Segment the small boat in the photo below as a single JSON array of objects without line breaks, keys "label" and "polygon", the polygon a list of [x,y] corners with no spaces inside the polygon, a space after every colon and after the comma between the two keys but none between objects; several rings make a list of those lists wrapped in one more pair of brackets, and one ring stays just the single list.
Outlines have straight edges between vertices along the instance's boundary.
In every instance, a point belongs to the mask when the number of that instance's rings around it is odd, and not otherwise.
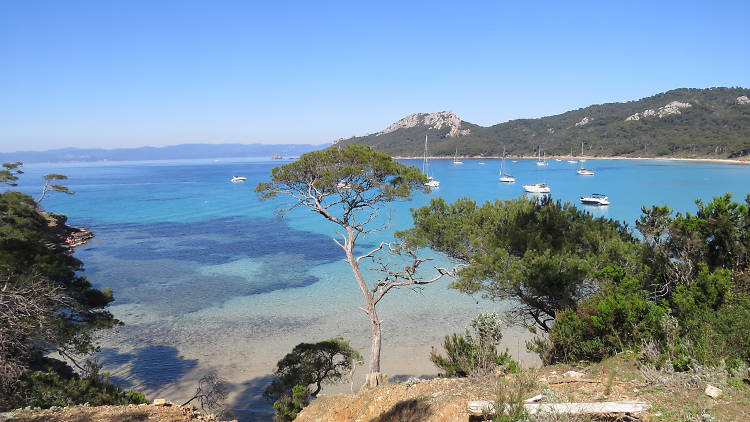
[{"label": "small boat", "polygon": [[537,166],[547,166],[548,164],[548,162],[546,161],[546,152],[545,155],[545,159],[543,160],[542,161],[541,152],[541,148],[539,148],[538,155],[538,159],[536,163]]},{"label": "small boat", "polygon": [[558,158],[556,158],[555,161],[557,162],[561,162],[562,160]]},{"label": "small boat", "polygon": [[[590,170],[584,168],[582,163],[586,161],[586,160],[582,158],[578,161],[581,163],[579,169],[575,172],[580,175],[592,176],[595,174],[594,171]],[[583,142],[582,144],[581,155],[583,158]]]},{"label": "small boat", "polygon": [[581,162],[585,162],[586,160],[587,159],[583,158],[584,147],[584,143],[582,141],[581,146],[581,158],[578,160]]},{"label": "small boat", "polygon": [[516,181],[514,177],[504,172],[505,147],[503,151],[503,156],[501,162],[499,181],[505,183],[513,183]]},{"label": "small boat", "polygon": [[272,159],[277,160],[281,160],[283,158],[282,155],[277,153],[272,156]]},{"label": "small boat", "polygon": [[537,184],[529,185],[523,185],[523,187],[526,192],[533,193],[550,193],[551,191],[550,187],[545,183],[535,183]]},{"label": "small boat", "polygon": [[247,178],[242,176],[233,176],[231,180],[231,182],[235,183],[239,182],[243,182],[247,180]]},{"label": "small boat", "polygon": [[440,182],[436,180],[431,176],[429,174],[429,164],[427,148],[427,135],[425,135],[425,142],[424,155],[422,167],[422,172],[428,177],[428,181],[424,184],[429,187],[434,188],[439,188]]},{"label": "small boat", "polygon": [[453,164],[463,164],[463,161],[462,161],[458,159],[457,148],[456,149],[456,150],[453,161]]},{"label": "small boat", "polygon": [[608,198],[605,194],[594,193],[590,196],[580,197],[580,201],[584,204],[588,205],[605,206],[610,205]]},{"label": "small boat", "polygon": [[571,148],[570,156],[569,160],[566,161],[569,163],[578,163],[578,161],[573,159],[572,152],[572,146]]}]

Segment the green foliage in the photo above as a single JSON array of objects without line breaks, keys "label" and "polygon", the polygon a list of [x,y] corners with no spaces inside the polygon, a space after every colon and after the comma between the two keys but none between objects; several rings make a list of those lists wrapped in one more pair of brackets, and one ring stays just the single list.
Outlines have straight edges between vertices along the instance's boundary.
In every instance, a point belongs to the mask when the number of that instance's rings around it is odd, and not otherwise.
[{"label": "green foliage", "polygon": [[302,409],[309,403],[309,393],[306,387],[301,385],[295,385],[292,389],[292,396],[284,394],[280,399],[274,402],[273,406],[275,411],[274,418],[274,422],[288,422],[294,420]]},{"label": "green foliage", "polygon": [[452,287],[468,293],[482,292],[483,296],[492,299],[514,299],[517,304],[514,315],[547,331],[557,312],[576,307],[578,302],[595,290],[593,274],[599,269],[614,263],[636,262],[636,245],[633,239],[617,221],[595,218],[568,203],[555,202],[548,199],[539,202],[523,198],[503,201],[488,202],[479,207],[472,199],[460,199],[449,205],[442,198],[432,199],[431,204],[413,211],[414,229],[397,233],[408,244],[426,246],[445,253],[465,263]]},{"label": "green foliage", "polygon": [[[362,208],[385,202],[408,198],[414,190],[429,190],[424,184],[428,179],[415,166],[407,166],[395,160],[390,156],[366,146],[352,145],[343,148],[330,147],[324,150],[310,152],[302,155],[295,162],[272,168],[271,181],[259,183],[255,189],[262,199],[273,197],[281,193],[289,194],[293,193],[304,194],[313,188],[325,206],[330,201],[336,202],[343,198],[344,210]],[[303,205],[315,205],[307,199],[301,201]]]},{"label": "green foliage", "polygon": [[700,263],[700,271],[696,279],[689,285],[684,285],[678,286],[672,297],[672,307],[677,317],[683,321],[691,321],[696,315],[712,313],[718,310],[721,305],[731,296],[731,274],[729,270],[718,270],[710,274],[705,263]]},{"label": "green foliage", "polygon": [[340,337],[338,337],[316,343],[299,343],[293,350],[278,361],[274,373],[275,380],[264,390],[264,397],[271,401],[290,394],[293,387],[299,385],[305,387],[310,395],[314,397],[319,393],[325,383],[331,384],[341,381],[352,369],[354,364],[362,360],[361,355]]},{"label": "green foliage", "polygon": [[46,196],[50,191],[55,192],[63,193],[71,195],[74,193],[66,186],[53,183],[60,180],[66,180],[67,176],[59,174],[48,174],[43,177],[45,181],[40,197],[37,200],[37,204],[39,204],[44,200]]},{"label": "green foliage", "polygon": [[658,341],[663,338],[662,321],[669,309],[649,300],[647,291],[642,288],[636,279],[626,276],[620,268],[611,267],[603,270],[599,275],[614,276],[609,286],[593,297],[581,303],[576,310],[566,309],[559,313],[549,334],[548,342],[537,342],[530,345],[533,350],[537,351],[546,363],[586,360],[597,361],[625,350],[637,349],[643,341]]},{"label": "green foliage", "polygon": [[2,166],[3,167],[0,171],[0,184],[6,184],[10,186],[17,186],[16,180],[18,180],[18,175],[24,173],[21,169],[22,163],[20,162],[13,163],[3,163]]},{"label": "green foliage", "polygon": [[[65,250],[55,246],[64,243],[64,231],[52,229],[50,222],[55,216],[44,214],[37,210],[35,201],[29,196],[16,192],[0,193],[0,274],[21,281],[26,279],[22,276],[30,275],[47,279],[55,286],[60,288],[72,301],[69,305],[55,311],[60,337],[58,346],[66,345],[72,347],[76,353],[88,353],[94,349],[90,337],[92,329],[108,328],[118,323],[104,307],[113,300],[111,290],[95,290],[85,278],[75,273],[83,268],[82,263]],[[59,227],[60,223],[65,221],[64,217],[57,220],[55,226]]]},{"label": "green foliage", "polygon": [[[64,374],[64,366],[57,365],[50,369],[39,366],[39,358],[44,351],[56,350],[63,356],[70,354],[86,354],[95,350],[94,332],[99,329],[110,328],[119,322],[104,308],[113,300],[111,289],[95,290],[88,281],[76,273],[84,268],[64,245],[69,229],[65,224],[65,216],[39,211],[38,202],[29,196],[15,191],[0,192],[0,303],[0,313],[2,345],[0,354],[0,396],[15,392],[21,379],[25,393],[22,399],[28,398],[39,406],[64,402],[75,403],[81,397],[97,400],[95,396],[100,393],[102,402],[115,400],[119,393],[103,378],[95,377],[77,378]],[[3,182],[13,185],[20,171],[20,163],[5,164],[0,177]],[[53,174],[44,177],[47,183],[67,178],[62,175]],[[45,185],[45,189],[67,191],[58,185]]]},{"label": "green foliage", "polygon": [[[581,142],[585,143],[585,155],[600,156],[715,158],[746,157],[750,151],[750,106],[736,104],[736,97],[750,95],[750,90],[743,88],[723,88],[693,89],[681,88],[634,101],[619,103],[598,104],[557,115],[533,119],[517,119],[487,127],[483,127],[467,122],[461,122],[461,129],[470,129],[471,135],[452,137],[448,135],[450,128],[434,129],[423,126],[401,129],[390,133],[355,137],[342,141],[343,145],[354,144],[370,145],[380,151],[399,156],[422,156],[424,135],[429,134],[431,153],[440,156],[451,157],[457,147],[460,154],[501,156],[504,146],[509,155],[535,156],[538,145],[549,155],[569,155],[571,150],[577,155],[580,151]],[[626,121],[627,117],[645,110],[663,107],[673,101],[687,102],[692,106],[681,110],[681,114],[663,117],[648,117],[637,120]],[[577,126],[584,118],[590,119],[589,123]]]},{"label": "green foliage", "polygon": [[433,350],[430,355],[431,361],[443,371],[443,375],[447,377],[464,377],[492,373],[499,369],[505,372],[516,372],[519,368],[518,363],[512,360],[507,350],[502,353],[498,353],[497,347],[502,337],[502,327],[503,321],[497,313],[482,313],[471,322],[472,331],[466,330],[465,335],[454,334],[445,337],[443,346],[447,356],[443,356]]},{"label": "green foliage", "polygon": [[83,377],[72,375],[67,376],[55,370],[50,369],[43,371],[36,371],[28,373],[24,376],[16,389],[7,397],[8,401],[3,405],[9,409],[28,406],[46,408],[53,406],[61,407],[87,403],[93,406],[108,405],[122,405],[148,403],[144,395],[134,391],[125,391],[114,384],[110,381],[107,374],[101,374],[96,370]]}]

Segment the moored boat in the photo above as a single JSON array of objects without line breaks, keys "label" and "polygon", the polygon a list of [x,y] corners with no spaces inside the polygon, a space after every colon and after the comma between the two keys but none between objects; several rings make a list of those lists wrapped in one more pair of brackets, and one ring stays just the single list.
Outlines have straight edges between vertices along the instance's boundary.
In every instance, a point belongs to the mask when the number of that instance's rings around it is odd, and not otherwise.
[{"label": "moored boat", "polygon": [[526,192],[533,193],[550,193],[551,191],[550,187],[545,183],[534,183],[536,184],[528,185],[523,185],[523,187]]},{"label": "moored boat", "polygon": [[610,202],[607,195],[596,193],[594,193],[590,196],[580,197],[580,201],[584,204],[589,205],[605,206],[610,205]]}]

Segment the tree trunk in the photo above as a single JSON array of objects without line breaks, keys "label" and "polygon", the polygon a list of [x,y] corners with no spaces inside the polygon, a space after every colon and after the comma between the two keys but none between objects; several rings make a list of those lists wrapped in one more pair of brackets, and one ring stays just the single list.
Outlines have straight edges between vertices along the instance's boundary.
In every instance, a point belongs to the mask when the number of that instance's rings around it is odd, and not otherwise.
[{"label": "tree trunk", "polygon": [[381,324],[378,318],[375,307],[372,303],[368,303],[368,315],[370,319],[371,327],[371,343],[369,367],[369,373],[375,373],[380,372],[381,335]]},{"label": "tree trunk", "polygon": [[354,276],[365,300],[365,309],[371,325],[371,344],[369,366],[369,373],[378,373],[380,369],[381,335],[381,325],[376,312],[373,293],[369,290],[359,267],[359,264],[354,255],[353,249],[357,234],[351,227],[347,227],[348,242],[346,243],[345,252]]}]

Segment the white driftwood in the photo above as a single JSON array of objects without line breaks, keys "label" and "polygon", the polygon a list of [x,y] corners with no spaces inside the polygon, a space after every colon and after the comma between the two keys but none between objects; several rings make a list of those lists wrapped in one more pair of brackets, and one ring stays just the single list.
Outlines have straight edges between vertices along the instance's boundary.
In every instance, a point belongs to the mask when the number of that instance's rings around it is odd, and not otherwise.
[{"label": "white driftwood", "polygon": [[[639,413],[650,409],[650,404],[645,402],[633,401],[619,401],[615,402],[589,402],[567,403],[546,403],[524,404],[523,406],[529,414],[545,413],[562,414],[597,414],[620,413]],[[472,415],[487,415],[495,414],[494,406],[492,402],[484,400],[478,401],[469,401],[467,405],[468,412]]]}]

